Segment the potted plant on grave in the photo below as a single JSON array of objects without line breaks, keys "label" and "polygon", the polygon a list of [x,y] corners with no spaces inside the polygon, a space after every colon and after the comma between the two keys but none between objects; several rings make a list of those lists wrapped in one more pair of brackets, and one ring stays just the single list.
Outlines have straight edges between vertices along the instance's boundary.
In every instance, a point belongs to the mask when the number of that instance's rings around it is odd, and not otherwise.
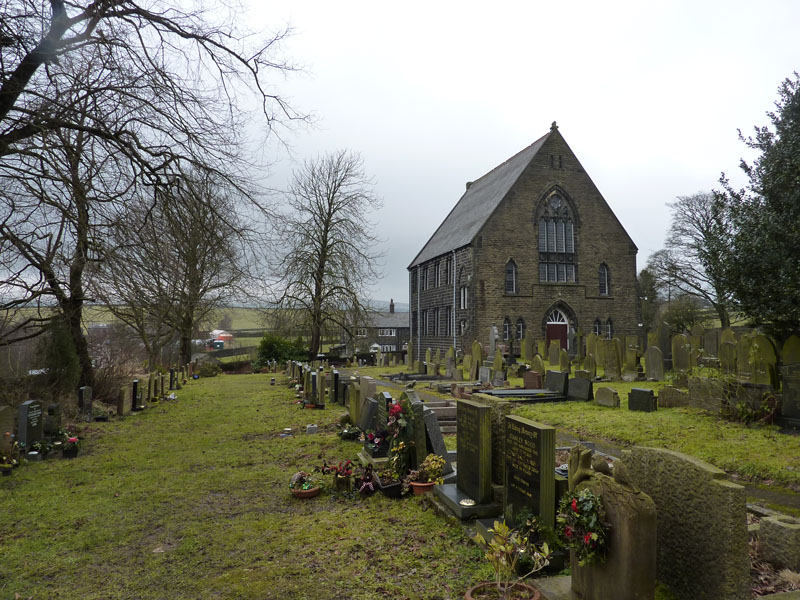
[{"label": "potted plant on grave", "polygon": [[353,473],[352,461],[348,459],[344,462],[340,461],[337,466],[334,464],[328,465],[327,461],[324,461],[322,466],[315,469],[323,474],[331,474],[333,477],[334,489],[338,492],[346,492],[352,490],[351,477]]},{"label": "potted plant on grave", "polygon": [[[564,569],[568,553],[565,549],[555,530],[542,524],[530,511],[522,511],[515,520],[519,525],[516,527],[528,545],[540,547],[546,543],[550,551],[548,558],[548,563],[543,569],[548,573],[558,573]],[[530,572],[534,565],[530,553],[521,553],[516,568],[517,574],[521,576]]]},{"label": "potted plant on grave", "polygon": [[68,432],[65,432],[60,446],[61,448],[62,457],[70,459],[75,458],[78,454],[81,443],[80,437],[75,436]]},{"label": "potted plant on grave", "polygon": [[420,495],[431,491],[434,485],[443,483],[442,475],[445,463],[444,458],[432,453],[427,455],[423,462],[419,465],[418,469],[410,471],[405,480],[406,484],[412,489],[415,495]]},{"label": "potted plant on grave", "polygon": [[399,498],[403,493],[403,478],[408,472],[408,461],[410,460],[404,443],[401,442],[390,450],[391,455],[383,469],[379,472],[378,477],[381,492],[386,496],[392,498]]},{"label": "potted plant on grave", "polygon": [[311,473],[304,471],[297,471],[290,480],[289,488],[293,496],[304,499],[316,496],[321,492],[321,483]]},{"label": "potted plant on grave", "polygon": [[[548,563],[549,549],[547,543],[537,546],[530,541],[529,537],[518,531],[507,526],[505,522],[495,521],[493,527],[487,531],[493,536],[488,542],[479,533],[474,539],[479,546],[485,549],[485,557],[492,567],[495,573],[494,581],[480,583],[467,590],[464,597],[467,600],[540,600],[540,592],[533,587],[523,582],[524,578],[544,568]],[[521,576],[517,576],[516,570],[520,560],[524,555],[530,562],[531,568]]]},{"label": "potted plant on grave", "polygon": [[11,476],[13,469],[19,465],[19,453],[16,441],[11,447],[11,448],[5,451],[0,451],[0,473],[5,476]]},{"label": "potted plant on grave", "polygon": [[566,547],[575,552],[575,556],[581,566],[605,561],[609,537],[608,532],[609,526],[605,521],[605,512],[603,508],[601,498],[586,488],[565,494],[559,502],[557,518],[557,530],[560,538]]},{"label": "potted plant on grave", "polygon": [[356,425],[350,423],[346,423],[343,428],[338,431],[337,434],[341,440],[346,441],[352,441],[359,440],[363,431]]},{"label": "potted plant on grave", "polygon": [[364,448],[372,458],[382,458],[387,456],[389,449],[389,440],[388,433],[385,429],[380,431],[367,433],[364,440]]}]

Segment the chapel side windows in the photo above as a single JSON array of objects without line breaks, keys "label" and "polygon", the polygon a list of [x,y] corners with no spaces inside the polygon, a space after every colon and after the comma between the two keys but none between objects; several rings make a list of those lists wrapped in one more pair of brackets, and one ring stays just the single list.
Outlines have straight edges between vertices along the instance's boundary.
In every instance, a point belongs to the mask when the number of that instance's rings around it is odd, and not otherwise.
[{"label": "chapel side windows", "polygon": [[511,324],[510,319],[506,317],[504,320],[503,325],[503,340],[507,341],[508,340],[510,339],[511,335]]},{"label": "chapel side windows", "polygon": [[517,267],[513,260],[511,260],[506,264],[505,271],[505,294],[517,294]]},{"label": "chapel side windows", "polygon": [[601,296],[606,296],[610,295],[609,274],[608,268],[605,264],[601,264],[598,269],[598,291]]},{"label": "chapel side windows", "polygon": [[519,341],[523,340],[525,336],[525,325],[524,320],[520,317],[516,323],[516,339]]},{"label": "chapel side windows", "polygon": [[554,192],[540,205],[538,219],[539,275],[539,281],[543,283],[577,283],[576,248],[574,218],[570,204],[559,193]]},{"label": "chapel side windows", "polygon": [[468,296],[468,286],[461,286],[459,292],[460,299],[459,306],[461,310],[465,310],[469,307]]}]

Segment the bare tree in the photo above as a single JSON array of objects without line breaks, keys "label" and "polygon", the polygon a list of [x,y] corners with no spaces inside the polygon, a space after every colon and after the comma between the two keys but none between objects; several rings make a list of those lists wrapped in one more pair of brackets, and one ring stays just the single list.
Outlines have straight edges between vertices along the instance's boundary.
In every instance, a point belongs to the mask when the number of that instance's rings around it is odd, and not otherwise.
[{"label": "bare tree", "polygon": [[322,335],[326,328],[332,326],[351,330],[353,325],[352,315],[365,314],[367,307],[364,302],[369,284],[379,278],[378,263],[380,255],[373,250],[378,238],[373,234],[374,226],[368,219],[368,212],[380,208],[381,202],[371,191],[371,180],[366,177],[360,156],[347,151],[339,151],[305,163],[295,174],[287,201],[291,211],[283,216],[282,243],[286,251],[275,268],[281,275],[276,287],[282,291],[277,303],[296,317],[310,332],[309,350],[313,356],[320,351]]},{"label": "bare tree", "polygon": [[192,337],[202,321],[232,298],[243,293],[240,285],[248,276],[248,248],[252,242],[250,229],[243,225],[238,213],[241,208],[237,192],[207,174],[199,174],[175,181],[168,194],[152,207],[146,202],[131,209],[126,217],[127,225],[116,229],[116,247],[99,267],[93,290],[112,313],[136,331],[146,348],[151,365],[156,365],[162,347],[173,340],[179,340],[181,360],[185,363],[191,361]]},{"label": "bare tree", "polygon": [[674,288],[681,293],[700,298],[713,306],[723,327],[730,326],[729,308],[731,301],[731,295],[724,282],[723,274],[729,251],[731,228],[729,213],[723,198],[717,194],[701,192],[690,196],[679,197],[676,202],[669,205],[672,209],[672,220],[665,244],[665,248],[653,254],[648,260],[647,269],[653,277],[657,286],[663,288]]},{"label": "bare tree", "polygon": [[246,113],[237,109],[244,95],[257,97],[267,132],[278,122],[299,117],[268,87],[267,74],[292,67],[271,57],[285,30],[254,46],[233,25],[233,13],[226,22],[218,19],[222,7],[217,2],[211,12],[126,0],[86,0],[66,1],[13,0],[0,5],[0,265],[0,309],[17,310],[0,331],[0,343],[11,343],[37,335],[55,312],[64,314],[81,360],[81,385],[92,384],[92,368],[81,327],[87,264],[104,259],[109,232],[118,223],[122,205],[134,198],[149,198],[151,211],[166,195],[164,190],[187,173],[203,172],[235,188],[255,202],[240,151]]}]

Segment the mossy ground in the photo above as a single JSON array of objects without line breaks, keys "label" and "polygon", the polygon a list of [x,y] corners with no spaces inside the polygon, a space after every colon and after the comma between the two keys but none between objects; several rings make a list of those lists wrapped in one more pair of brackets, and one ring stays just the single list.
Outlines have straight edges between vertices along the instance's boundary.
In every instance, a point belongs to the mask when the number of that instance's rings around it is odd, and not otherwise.
[{"label": "mossy ground", "polygon": [[[390,500],[379,495],[351,501],[325,493],[311,500],[294,500],[287,487],[291,473],[330,461],[356,457],[358,443],[339,441],[334,423],[342,413],[332,408],[321,411],[300,410],[286,387],[268,385],[269,374],[220,376],[190,383],[175,401],[163,402],[122,420],[87,425],[81,455],[73,460],[54,459],[26,465],[0,480],[0,598],[62,598],[101,599],[226,598],[459,598],[472,583],[489,578],[489,568],[462,528],[450,526],[416,499]],[[317,435],[305,435],[305,426],[313,421],[321,428]],[[293,438],[278,437],[286,426],[297,432]]]}]

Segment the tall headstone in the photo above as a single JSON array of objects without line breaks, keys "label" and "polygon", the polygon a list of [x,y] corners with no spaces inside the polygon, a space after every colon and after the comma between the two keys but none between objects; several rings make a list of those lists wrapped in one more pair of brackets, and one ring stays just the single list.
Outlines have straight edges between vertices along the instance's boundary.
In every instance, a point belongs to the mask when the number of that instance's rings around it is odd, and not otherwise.
[{"label": "tall headstone", "polygon": [[343,401],[340,395],[340,376],[338,370],[333,369],[332,374],[332,383],[330,393],[332,395],[331,402],[337,404],[342,404]]},{"label": "tall headstone", "polygon": [[740,381],[745,382],[751,382],[753,374],[753,366],[752,361],[753,357],[752,350],[753,337],[742,335],[737,343],[737,376]]},{"label": "tall headstone", "polygon": [[494,372],[503,371],[503,359],[501,351],[498,348],[493,355],[493,363],[492,368]]},{"label": "tall headstone", "polygon": [[541,376],[544,377],[546,373],[546,369],[543,361],[541,356],[538,354],[534,356],[532,361],[531,368],[532,371],[540,373]]},{"label": "tall headstone", "polygon": [[326,373],[321,370],[318,372],[317,383],[317,394],[316,403],[319,405],[325,405],[326,401],[326,390],[328,389]]},{"label": "tall headstone", "polygon": [[720,331],[716,329],[709,329],[704,332],[703,339],[703,345],[704,355],[714,357],[718,357],[719,347],[719,341]]},{"label": "tall headstone", "polygon": [[463,356],[462,367],[462,374],[463,378],[468,380],[471,379],[472,363],[472,357],[469,353]]},{"label": "tall headstone", "polygon": [[417,452],[412,452],[412,469],[416,469],[424,460],[427,455],[427,437],[424,419],[424,406],[414,391],[407,394],[411,401],[411,418],[413,423],[414,449]]},{"label": "tall headstone", "polygon": [[781,361],[784,366],[800,363],[800,337],[796,335],[791,335],[783,344],[781,352]]},{"label": "tall headstone", "polygon": [[639,359],[638,350],[633,347],[626,347],[624,355],[623,375],[623,380],[627,382],[635,381],[638,376]]},{"label": "tall headstone", "polygon": [[517,520],[526,513],[535,515],[541,524],[551,528],[555,528],[555,428],[520,417],[511,415],[505,417],[505,471],[504,482],[505,502],[504,513],[505,519],[512,527],[518,525]]},{"label": "tall headstone", "polygon": [[600,340],[598,346],[601,355],[604,359],[603,365],[605,378],[614,381],[621,380],[621,364],[614,340]]},{"label": "tall headstone", "polygon": [[736,342],[737,340],[735,332],[731,328],[726,328],[721,331],[720,336],[720,343],[725,342]]},{"label": "tall headstone", "polygon": [[441,364],[442,360],[441,359],[441,349],[437,347],[436,351],[433,357],[433,362],[439,364]]},{"label": "tall headstone", "polygon": [[43,438],[43,428],[44,424],[43,415],[43,410],[41,402],[37,400],[29,400],[22,403],[19,408],[18,417],[18,427],[17,440],[22,448],[29,448],[34,443],[41,441]]},{"label": "tall headstone", "polygon": [[497,349],[498,330],[494,323],[491,325],[489,336],[489,356],[494,356]]},{"label": "tall headstone", "polygon": [[141,410],[140,402],[141,394],[139,387],[139,379],[133,379],[131,387],[131,411],[137,411]]},{"label": "tall headstone", "polygon": [[93,404],[92,391],[92,386],[81,386],[78,391],[78,405],[79,415],[82,420],[91,421],[92,417]]},{"label": "tall headstone", "polygon": [[430,347],[429,346],[426,350],[425,355],[425,361],[426,365],[430,365],[432,362],[432,355]]},{"label": "tall headstone", "polygon": [[571,363],[568,352],[562,348],[559,353],[559,371],[570,373],[571,371]]},{"label": "tall headstone", "polygon": [[758,384],[777,386],[777,375],[776,371],[777,357],[775,346],[767,336],[761,334],[754,336],[751,348],[752,358],[751,362],[753,366],[751,381]]},{"label": "tall headstone", "polygon": [[433,453],[441,457],[445,460],[445,465],[443,469],[443,475],[447,475],[453,472],[453,468],[449,459],[449,455],[441,431],[436,414],[429,408],[424,408],[423,413],[423,418],[425,425],[428,450]]},{"label": "tall headstone", "polygon": [[547,353],[546,343],[545,340],[539,340],[537,343],[537,353],[542,357],[544,357]]},{"label": "tall headstone", "polygon": [[119,391],[118,395],[117,404],[117,415],[122,416],[129,414],[132,408],[130,397],[130,391],[128,386],[122,386]]},{"label": "tall headstone", "polygon": [[457,402],[457,433],[458,479],[458,489],[478,503],[487,503],[492,501],[491,473],[492,459],[491,424],[491,408],[475,401],[462,399]]},{"label": "tall headstone", "polygon": [[483,349],[480,343],[476,339],[472,345],[472,362],[470,375],[469,379],[472,381],[478,381],[478,370],[481,365],[483,361]]},{"label": "tall headstone", "polygon": [[362,431],[371,431],[375,430],[375,424],[378,408],[378,400],[374,398],[367,398],[364,404],[358,425]]},{"label": "tall headstone", "polygon": [[174,368],[170,368],[169,371],[169,390],[171,391],[176,389],[176,372]]},{"label": "tall headstone", "polygon": [[594,333],[590,333],[590,334],[586,336],[586,356],[593,356],[597,361],[597,347],[598,335]]},{"label": "tall headstone", "polygon": [[378,394],[378,399],[375,421],[376,430],[381,431],[387,429],[388,417],[388,411],[393,402],[392,396],[387,392],[382,392]]},{"label": "tall headstone", "polygon": [[583,370],[588,372],[590,379],[594,380],[597,376],[597,372],[595,358],[594,354],[587,354],[583,362]]},{"label": "tall headstone", "polygon": [[550,366],[554,366],[559,365],[561,347],[560,340],[551,340],[548,351],[548,361]]},{"label": "tall headstone", "polygon": [[680,371],[689,372],[691,369],[690,354],[691,356],[691,348],[687,336],[683,334],[678,334],[672,337],[672,362],[674,371]]},{"label": "tall headstone", "polygon": [[719,351],[720,368],[723,374],[731,375],[737,373],[737,346],[735,342],[725,341],[720,344]]},{"label": "tall headstone", "polygon": [[781,410],[782,417],[789,419],[796,425],[800,425],[800,363],[793,363],[782,368],[783,382],[783,400]]},{"label": "tall headstone", "polygon": [[660,348],[657,346],[649,346],[646,351],[645,356],[645,369],[647,381],[660,381],[664,380],[664,368],[663,357]]}]

